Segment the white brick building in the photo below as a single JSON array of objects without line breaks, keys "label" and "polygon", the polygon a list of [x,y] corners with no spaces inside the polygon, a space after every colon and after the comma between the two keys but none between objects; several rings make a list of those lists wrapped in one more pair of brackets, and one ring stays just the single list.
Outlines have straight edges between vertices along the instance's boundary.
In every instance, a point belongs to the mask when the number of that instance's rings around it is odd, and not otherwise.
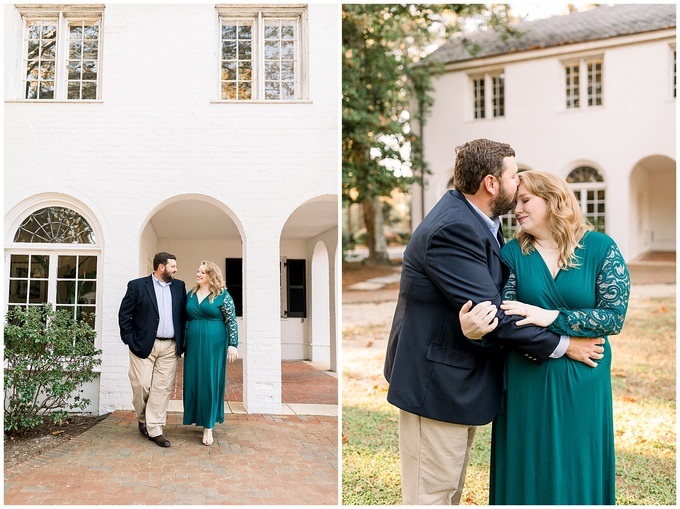
[{"label": "white brick building", "polygon": [[[426,187],[413,189],[412,214],[414,228],[450,186],[456,146],[475,138],[486,138],[509,143],[516,150],[519,169],[549,170],[569,180],[580,198],[586,215],[615,239],[628,261],[648,251],[675,251],[676,241],[676,5],[618,5],[518,24],[525,36],[506,40],[491,30],[464,34],[469,46],[463,45],[463,37],[454,37],[429,57],[445,65],[445,73],[435,79],[435,103],[424,129],[423,146],[432,174],[426,177]],[[480,51],[472,56],[467,48],[479,44]]]},{"label": "white brick building", "polygon": [[[127,349],[119,337],[117,314],[128,280],[150,274],[153,253],[166,250],[178,256],[179,277],[190,287],[202,258],[220,262],[237,305],[241,294],[242,314],[239,318],[240,354],[244,359],[244,404],[249,413],[279,413],[281,408],[281,360],[294,359],[321,361],[336,370],[337,348],[338,223],[339,119],[339,7],[335,5],[236,5],[33,4],[4,6],[5,177],[4,182],[5,294],[10,304],[48,301],[75,311],[96,311],[97,346],[104,351],[99,380],[87,390],[95,413],[131,408]],[[61,232],[43,228],[49,223],[62,226]]]}]

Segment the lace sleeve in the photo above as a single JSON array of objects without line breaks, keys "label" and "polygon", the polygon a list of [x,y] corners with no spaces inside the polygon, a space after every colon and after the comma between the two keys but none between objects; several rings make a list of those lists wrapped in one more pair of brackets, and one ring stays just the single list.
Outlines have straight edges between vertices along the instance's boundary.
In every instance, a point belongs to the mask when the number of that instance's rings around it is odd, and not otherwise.
[{"label": "lace sleeve", "polygon": [[513,301],[517,300],[517,279],[515,273],[511,272],[509,277],[503,289],[502,294],[502,300],[513,300]]},{"label": "lace sleeve", "polygon": [[548,328],[558,334],[581,337],[598,337],[618,334],[622,328],[627,310],[630,291],[630,283],[629,274],[624,259],[616,245],[611,245],[605,257],[596,279],[596,309],[580,309],[576,310],[560,309],[558,317]]},{"label": "lace sleeve", "polygon": [[236,318],[234,302],[229,293],[225,291],[224,303],[222,304],[221,308],[224,319],[227,332],[228,346],[238,347],[238,327]]}]

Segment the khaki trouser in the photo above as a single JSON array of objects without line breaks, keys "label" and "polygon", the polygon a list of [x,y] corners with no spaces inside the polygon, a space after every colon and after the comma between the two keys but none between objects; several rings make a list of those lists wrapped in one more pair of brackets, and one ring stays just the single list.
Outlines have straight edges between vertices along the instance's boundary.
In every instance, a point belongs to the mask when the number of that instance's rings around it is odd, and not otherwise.
[{"label": "khaki trouser", "polygon": [[476,430],[475,426],[453,424],[429,419],[400,410],[400,455],[403,505],[456,505],[460,503],[469,459],[470,450]]},{"label": "khaki trouser", "polygon": [[151,438],[162,434],[162,428],[166,423],[166,416],[177,367],[176,345],[174,340],[160,340],[156,339],[152,351],[146,359],[142,359],[130,352],[129,374],[133,395],[133,404],[138,421],[146,423],[148,433]]}]

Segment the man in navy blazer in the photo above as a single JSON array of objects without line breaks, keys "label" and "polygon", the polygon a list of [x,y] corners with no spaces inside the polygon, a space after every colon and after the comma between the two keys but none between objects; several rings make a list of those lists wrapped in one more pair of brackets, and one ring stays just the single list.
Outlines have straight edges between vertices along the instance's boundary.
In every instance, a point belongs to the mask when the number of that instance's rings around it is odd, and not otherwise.
[{"label": "man in navy blazer", "polygon": [[161,433],[166,421],[167,410],[176,372],[177,362],[184,350],[184,332],[186,320],[186,291],[184,282],[174,278],[177,268],[176,256],[165,252],[155,254],[153,262],[154,272],[148,276],[130,281],[119,309],[119,323],[121,339],[130,349],[129,376],[133,394],[133,405],[135,409],[140,433],[162,447],[169,447],[170,443]]},{"label": "man in navy blazer", "polygon": [[[516,327],[515,322],[522,317],[507,316],[500,310],[501,292],[509,273],[500,256],[503,241],[498,217],[513,208],[519,179],[514,150],[506,144],[480,139],[458,146],[454,174],[455,190],[448,191],[417,227],[404,253],[399,296],[387,347],[384,374],[389,384],[387,400],[400,409],[400,454],[403,504],[458,504],[461,498],[470,449],[476,427],[494,420],[500,404],[505,346],[518,351],[537,364],[564,354],[582,362],[599,351],[594,340],[561,337],[543,328],[532,326]],[[474,304],[489,300],[498,306],[498,326],[481,342],[468,340],[461,331],[459,311],[469,299]]]}]

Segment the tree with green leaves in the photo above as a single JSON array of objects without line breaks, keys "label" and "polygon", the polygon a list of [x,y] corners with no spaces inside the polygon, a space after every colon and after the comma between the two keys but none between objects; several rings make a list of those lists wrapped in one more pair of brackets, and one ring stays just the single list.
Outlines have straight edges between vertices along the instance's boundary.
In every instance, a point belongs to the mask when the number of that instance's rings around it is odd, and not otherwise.
[{"label": "tree with green leaves", "polygon": [[367,230],[366,240],[369,251],[368,264],[389,263],[383,225],[381,198],[396,189],[406,191],[413,182],[422,183],[424,175],[428,172],[419,137],[411,128],[411,122],[422,126],[432,105],[432,77],[442,70],[435,64],[422,60],[433,46],[442,42],[459,28],[460,22],[470,16],[486,16],[492,25],[506,13],[502,5],[490,9],[483,4],[411,5],[385,4],[344,4],[342,8],[342,116],[343,120],[342,151],[343,171],[342,194],[344,204],[360,203]]}]

